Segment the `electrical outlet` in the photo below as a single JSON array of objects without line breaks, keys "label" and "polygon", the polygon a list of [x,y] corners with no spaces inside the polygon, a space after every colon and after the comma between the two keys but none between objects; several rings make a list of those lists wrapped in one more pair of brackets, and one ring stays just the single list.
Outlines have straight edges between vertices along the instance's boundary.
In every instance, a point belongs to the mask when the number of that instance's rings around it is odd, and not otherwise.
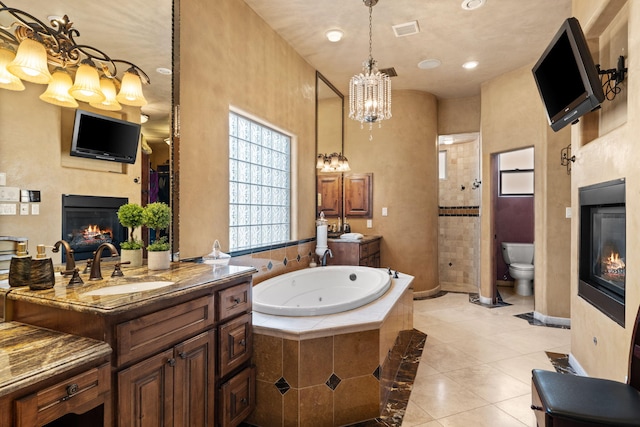
[{"label": "electrical outlet", "polygon": [[29,204],[25,203],[21,203],[20,206],[20,215],[29,215]]},{"label": "electrical outlet", "polygon": [[6,184],[6,173],[0,172],[0,186],[5,186]]},{"label": "electrical outlet", "polygon": [[382,216],[384,217],[388,216],[388,208],[386,207],[382,207]]},{"label": "electrical outlet", "polygon": [[571,218],[572,216],[572,208],[570,207],[566,207],[565,210],[565,218]]},{"label": "electrical outlet", "polygon": [[367,219],[367,223],[366,224],[367,228],[371,228],[373,227],[372,222],[372,220],[371,219]]}]

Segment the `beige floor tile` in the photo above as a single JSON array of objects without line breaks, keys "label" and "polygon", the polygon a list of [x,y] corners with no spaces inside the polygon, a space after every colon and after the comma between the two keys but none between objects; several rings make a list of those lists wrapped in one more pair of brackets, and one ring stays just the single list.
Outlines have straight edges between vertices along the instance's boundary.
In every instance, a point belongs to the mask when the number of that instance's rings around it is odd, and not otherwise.
[{"label": "beige floor tile", "polygon": [[485,364],[482,364],[458,370],[447,372],[444,375],[470,390],[488,402],[494,403],[520,396],[530,394],[530,387],[528,383],[524,383],[496,369]]},{"label": "beige floor tile", "polygon": [[422,354],[421,363],[425,363],[439,372],[445,372],[475,365],[481,363],[479,360],[464,353],[452,346],[446,343],[431,346],[427,343]]},{"label": "beige floor tile", "polygon": [[437,420],[445,427],[522,427],[527,426],[493,405],[489,405]]},{"label": "beige floor tile", "polygon": [[489,365],[513,377],[526,384],[530,384],[531,378],[531,371],[534,369],[539,369],[554,370],[554,369],[545,352],[541,352],[533,353],[521,356],[490,363]]},{"label": "beige floor tile", "polygon": [[531,427],[536,427],[536,421],[534,412],[530,409],[531,401],[530,393],[525,395],[506,400],[495,404],[495,406],[499,408],[508,414],[517,419],[524,424]]},{"label": "beige floor tile", "polygon": [[422,426],[431,421],[434,421],[433,417],[413,402],[409,402],[404,415],[402,422],[402,427]]},{"label": "beige floor tile", "polygon": [[460,385],[442,374],[428,376],[428,380],[414,385],[411,395],[411,400],[429,415],[438,420],[447,416],[459,413],[483,406],[485,406],[489,403],[469,390],[464,386]]},{"label": "beige floor tile", "polygon": [[483,337],[478,337],[467,340],[457,341],[449,344],[453,347],[485,363],[516,357],[522,355],[522,354],[512,349],[500,344],[496,344],[496,343]]},{"label": "beige floor tile", "polygon": [[[474,338],[474,333],[469,330],[450,323],[439,323],[426,328],[425,332],[428,337],[432,337],[444,343],[449,343],[455,341],[466,340]],[[428,341],[426,345],[429,345]]]}]

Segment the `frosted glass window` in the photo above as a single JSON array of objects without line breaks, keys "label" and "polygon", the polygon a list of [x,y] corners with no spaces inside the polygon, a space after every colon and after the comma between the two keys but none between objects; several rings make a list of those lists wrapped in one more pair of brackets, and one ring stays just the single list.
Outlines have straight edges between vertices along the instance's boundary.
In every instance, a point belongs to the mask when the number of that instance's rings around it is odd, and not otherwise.
[{"label": "frosted glass window", "polygon": [[500,196],[513,196],[534,195],[534,148],[524,149],[499,154],[500,184]]},{"label": "frosted glass window", "polygon": [[439,151],[439,179],[443,180],[446,179],[446,170],[447,152],[445,151]]},{"label": "frosted glass window", "polygon": [[291,237],[291,137],[233,112],[229,114],[229,233],[230,251],[237,251],[263,247],[288,241]]}]

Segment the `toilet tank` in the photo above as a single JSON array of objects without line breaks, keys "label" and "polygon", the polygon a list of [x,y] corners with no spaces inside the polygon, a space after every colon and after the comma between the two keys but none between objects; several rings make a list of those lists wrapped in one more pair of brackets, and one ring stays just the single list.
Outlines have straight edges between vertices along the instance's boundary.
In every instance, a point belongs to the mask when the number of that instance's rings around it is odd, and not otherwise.
[{"label": "toilet tank", "polygon": [[534,243],[521,243],[501,242],[503,258],[505,263],[509,265],[514,263],[529,264],[533,264],[534,254]]}]

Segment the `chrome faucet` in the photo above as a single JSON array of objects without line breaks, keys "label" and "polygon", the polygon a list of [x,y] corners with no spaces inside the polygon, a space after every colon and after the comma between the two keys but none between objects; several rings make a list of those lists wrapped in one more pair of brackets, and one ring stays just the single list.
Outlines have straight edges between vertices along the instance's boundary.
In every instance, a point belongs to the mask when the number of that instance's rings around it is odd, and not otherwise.
[{"label": "chrome faucet", "polygon": [[64,246],[65,252],[66,265],[65,270],[63,273],[63,277],[69,277],[73,275],[76,267],[75,262],[73,255],[74,252],[71,248],[68,242],[64,240],[58,240],[54,245],[52,252],[58,253],[61,245]]},{"label": "chrome faucet", "polygon": [[119,256],[118,252],[114,245],[110,243],[102,243],[97,249],[94,253],[94,256],[91,265],[91,269],[89,279],[90,281],[101,280],[102,278],[100,264],[103,249],[108,248],[111,252],[111,256]]},{"label": "chrome faucet", "polygon": [[321,259],[321,266],[326,266],[327,254],[331,257],[329,258],[333,258],[333,255],[331,249],[327,249],[324,253]]}]

